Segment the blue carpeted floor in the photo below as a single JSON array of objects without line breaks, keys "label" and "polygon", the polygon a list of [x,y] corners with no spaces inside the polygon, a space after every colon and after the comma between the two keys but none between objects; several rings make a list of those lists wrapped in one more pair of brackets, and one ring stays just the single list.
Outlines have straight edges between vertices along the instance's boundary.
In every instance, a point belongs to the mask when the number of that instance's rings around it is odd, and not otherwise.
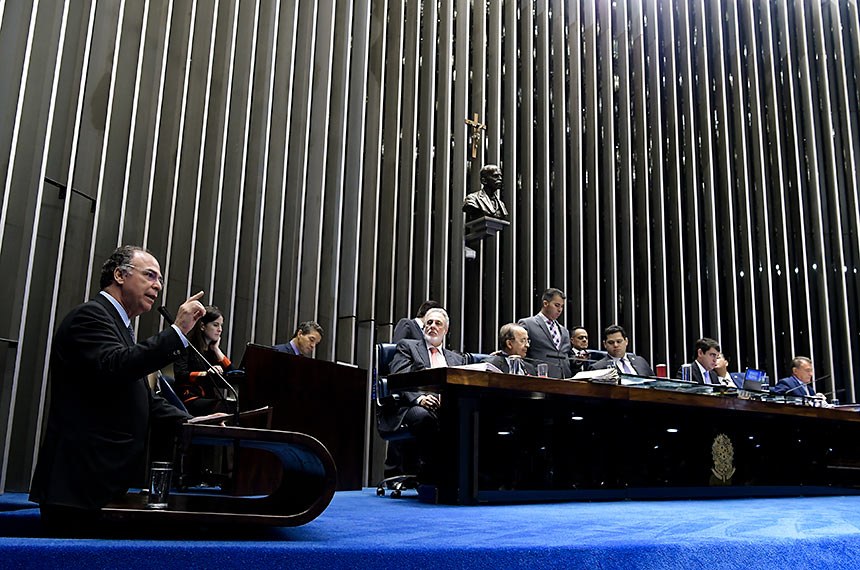
[{"label": "blue carpeted floor", "polygon": [[639,501],[467,507],[436,506],[420,503],[414,498],[376,497],[373,488],[362,491],[337,493],[328,509],[316,520],[300,528],[258,529],[248,533],[231,530],[184,529],[181,535],[166,536],[158,529],[147,530],[146,537],[74,540],[40,537],[38,510],[27,504],[24,495],[0,495],[0,568],[66,567],[70,568],[255,568],[480,568],[860,568],[860,497],[789,498],[697,501]]}]

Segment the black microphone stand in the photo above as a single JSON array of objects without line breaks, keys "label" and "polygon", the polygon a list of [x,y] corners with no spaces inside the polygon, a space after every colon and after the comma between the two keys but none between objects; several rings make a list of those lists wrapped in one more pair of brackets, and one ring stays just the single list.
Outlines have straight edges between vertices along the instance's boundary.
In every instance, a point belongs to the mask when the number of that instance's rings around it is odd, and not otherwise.
[{"label": "black microphone stand", "polygon": [[[212,373],[220,379],[223,384],[233,395],[235,399],[234,421],[236,426],[239,426],[240,411],[239,408],[239,396],[237,391],[226,379],[223,375],[214,368],[205,357],[193,344],[189,342],[188,346],[199,359],[208,366],[207,373]],[[173,319],[169,311],[166,307],[162,306],[158,310],[164,319],[171,325],[175,324]]]}]

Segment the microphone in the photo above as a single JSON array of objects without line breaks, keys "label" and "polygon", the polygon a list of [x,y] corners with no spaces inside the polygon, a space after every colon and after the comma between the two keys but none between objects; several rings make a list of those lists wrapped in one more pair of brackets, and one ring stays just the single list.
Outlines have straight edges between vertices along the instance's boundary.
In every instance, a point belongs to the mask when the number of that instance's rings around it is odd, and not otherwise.
[{"label": "microphone", "polygon": [[827,374],[822,376],[813,378],[814,381],[822,381],[830,379],[832,375],[831,374]]},{"label": "microphone", "polygon": [[[200,351],[193,344],[189,342],[188,347],[192,349],[194,354],[204,363],[208,366],[207,373],[212,373],[217,376],[233,395],[236,403],[234,415],[234,420],[237,426],[239,425],[239,419],[240,415],[239,408],[239,396],[237,391],[226,379],[223,375],[214,368]],[[164,319],[171,325],[175,324],[171,314],[166,307],[162,306],[157,309]]]},{"label": "microphone", "polygon": [[[801,384],[799,385],[794,387],[783,392],[781,393],[784,395],[789,393],[800,388],[806,388],[808,384]],[[804,394],[807,395],[808,397],[808,394]]]}]

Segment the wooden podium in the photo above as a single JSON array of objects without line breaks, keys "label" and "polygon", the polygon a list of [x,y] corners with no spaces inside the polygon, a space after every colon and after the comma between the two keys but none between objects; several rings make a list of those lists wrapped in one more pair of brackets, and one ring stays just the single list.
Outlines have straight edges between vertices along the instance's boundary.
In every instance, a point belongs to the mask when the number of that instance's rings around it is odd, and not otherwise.
[{"label": "wooden podium", "polygon": [[266,346],[248,344],[243,360],[246,376],[238,386],[241,409],[245,410],[267,406],[272,406],[271,429],[303,433],[318,439],[330,451],[337,469],[337,490],[361,490],[363,479],[367,420],[368,384],[367,371],[355,367],[282,353]]},{"label": "wooden podium", "polygon": [[[224,493],[219,490],[192,492],[172,491],[168,499],[168,509],[150,510],[146,508],[148,496],[144,493],[129,492],[122,501],[112,503],[101,509],[101,518],[111,522],[176,525],[199,524],[298,526],[311,521],[324,511],[333,497],[336,475],[334,462],[325,447],[316,439],[304,434],[270,430],[193,424],[184,424],[181,438],[186,449],[192,445],[231,447],[235,449],[236,479],[245,483],[242,495]],[[261,462],[254,454],[270,456],[266,477],[248,477]]]}]

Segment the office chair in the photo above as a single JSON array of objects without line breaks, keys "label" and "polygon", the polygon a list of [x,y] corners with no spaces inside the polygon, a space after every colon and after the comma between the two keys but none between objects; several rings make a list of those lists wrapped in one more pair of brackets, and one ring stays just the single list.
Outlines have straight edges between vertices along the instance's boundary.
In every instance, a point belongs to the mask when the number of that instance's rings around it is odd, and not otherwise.
[{"label": "office chair", "polygon": [[730,376],[733,382],[738,389],[743,389],[744,376],[744,372],[730,372]]},{"label": "office chair", "polygon": [[489,354],[475,353],[464,353],[463,355],[466,360],[466,364],[475,364],[483,362],[491,356]]},{"label": "office chair", "polygon": [[[380,343],[376,345],[375,361],[373,371],[374,378],[372,396],[376,413],[377,431],[380,437],[389,444],[400,441],[414,439],[407,426],[401,424],[392,429],[382,420],[390,414],[396,414],[400,406],[399,395],[389,393],[387,379],[390,369],[390,364],[396,352],[396,345],[391,343]],[[400,497],[402,490],[414,489],[418,488],[418,477],[414,474],[399,474],[382,479],[377,485],[377,496],[384,496],[387,489],[391,491],[391,496],[395,498]]]}]

